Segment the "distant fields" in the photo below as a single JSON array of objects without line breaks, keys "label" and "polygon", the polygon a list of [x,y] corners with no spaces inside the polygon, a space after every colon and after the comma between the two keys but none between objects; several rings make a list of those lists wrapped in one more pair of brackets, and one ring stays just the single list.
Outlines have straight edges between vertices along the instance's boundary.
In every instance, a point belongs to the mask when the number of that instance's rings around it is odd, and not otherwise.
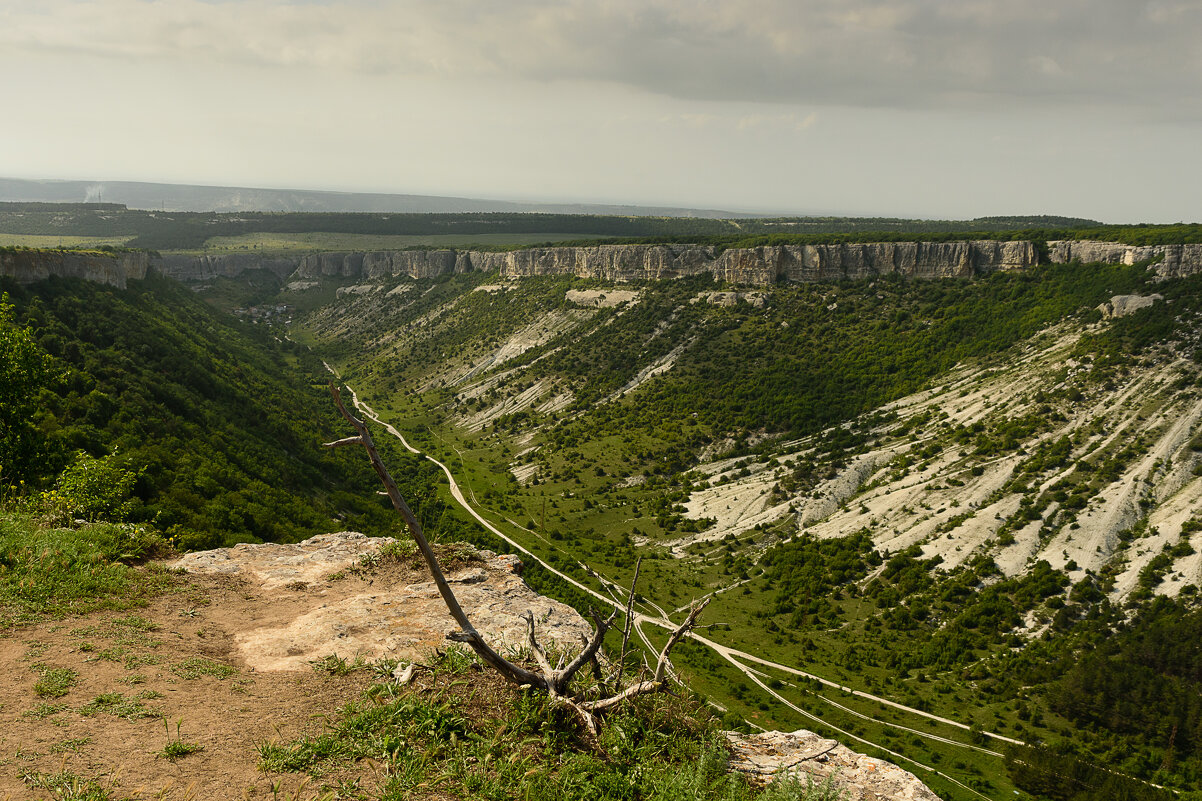
[{"label": "distant fields", "polygon": [[268,253],[328,251],[361,251],[394,250],[423,246],[442,247],[468,246],[473,247],[530,245],[549,242],[612,238],[588,233],[564,233],[560,232],[409,235],[387,235],[319,232],[289,233],[256,232],[235,236],[221,236],[208,239],[203,248],[180,251],[190,253],[222,253],[256,251]]},{"label": "distant fields", "polygon": [[60,248],[97,247],[105,245],[114,246],[123,246],[134,236],[81,236],[59,235],[41,235],[0,233],[0,247]]}]

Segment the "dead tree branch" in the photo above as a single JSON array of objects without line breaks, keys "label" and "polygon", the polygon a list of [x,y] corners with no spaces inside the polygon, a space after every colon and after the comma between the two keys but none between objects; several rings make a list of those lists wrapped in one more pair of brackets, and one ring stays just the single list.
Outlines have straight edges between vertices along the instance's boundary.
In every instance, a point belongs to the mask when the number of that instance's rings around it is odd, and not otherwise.
[{"label": "dead tree branch", "polygon": [[542,677],[508,661],[495,652],[483,639],[471,624],[449,585],[433,551],[424,535],[421,525],[405,501],[374,446],[370,433],[363,422],[352,415],[343,404],[338,387],[331,381],[330,388],[335,404],[342,415],[357,430],[358,436],[342,439],[326,445],[332,447],[359,442],[365,447],[372,465],[385,487],[394,507],[405,521],[412,537],[423,557],[436,586],[449,611],[462,630],[454,639],[467,644],[488,664],[514,683],[543,686]]},{"label": "dead tree branch", "polygon": [[623,634],[617,669],[616,686],[621,686],[625,660],[633,622],[633,607],[636,595],[636,588],[642,561],[642,556],[637,559],[625,610]]},{"label": "dead tree branch", "polygon": [[663,688],[669,664],[669,659],[671,651],[679,641],[694,625],[697,618],[712,599],[708,598],[698,604],[694,605],[685,621],[673,631],[659,656],[654,674],[652,679],[631,685],[611,697],[595,701],[588,701],[581,703],[581,707],[587,711],[595,713],[604,711],[640,694],[656,692]]}]

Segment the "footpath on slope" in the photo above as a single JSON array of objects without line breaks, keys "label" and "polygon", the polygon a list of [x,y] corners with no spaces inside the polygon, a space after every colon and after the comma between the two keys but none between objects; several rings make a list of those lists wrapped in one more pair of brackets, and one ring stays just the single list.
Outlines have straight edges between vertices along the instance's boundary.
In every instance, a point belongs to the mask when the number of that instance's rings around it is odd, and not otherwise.
[{"label": "footpath on slope", "polygon": [[[771,689],[763,682],[759,673],[745,664],[744,660],[818,682],[825,686],[902,711],[964,730],[971,730],[969,725],[933,714],[838,684],[822,677],[765,659],[750,653],[728,647],[690,631],[687,636],[716,652],[777,701],[817,723],[827,726],[842,735],[888,754],[894,758],[911,763],[981,798],[988,798],[945,773],[902,754],[836,727],[801,709]],[[442,462],[412,446],[394,426],[382,420],[376,412],[359,398],[355,390],[347,385],[355,408],[400,441],[409,452],[427,459],[439,467],[447,478],[453,499],[487,530],[553,574],[606,605],[620,608],[624,607],[622,600],[602,594],[553,567],[499,529],[479,513],[467,500],[449,468]],[[662,612],[657,618],[635,610],[633,625],[642,637],[641,625],[647,623],[671,631],[677,627]],[[997,753],[909,728],[911,733],[970,750]],[[1022,741],[991,732],[982,732],[986,736],[999,741],[1022,745]],[[860,718],[866,717],[839,704],[834,705]],[[333,368],[327,363],[326,368],[338,378]]]}]

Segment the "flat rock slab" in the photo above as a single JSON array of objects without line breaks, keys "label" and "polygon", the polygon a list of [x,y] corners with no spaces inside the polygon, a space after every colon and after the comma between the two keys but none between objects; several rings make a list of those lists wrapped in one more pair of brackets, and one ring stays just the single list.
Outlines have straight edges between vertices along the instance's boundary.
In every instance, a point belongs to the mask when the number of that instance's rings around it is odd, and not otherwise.
[{"label": "flat rock slab", "polygon": [[566,300],[579,306],[600,308],[617,306],[626,303],[637,301],[640,295],[638,290],[606,289],[604,290],[567,290],[565,294]]},{"label": "flat rock slab", "polygon": [[772,731],[749,735],[732,732],[726,733],[732,749],[731,768],[765,781],[792,774],[808,776],[816,786],[829,780],[846,801],[939,801],[938,797],[913,774],[888,762],[857,753],[833,740],[827,739],[807,730],[798,730],[791,733]]},{"label": "flat rock slab", "polygon": [[[312,662],[332,654],[371,661],[386,658],[410,661],[424,660],[434,648],[467,647],[447,642],[447,635],[459,630],[432,581],[408,582],[371,581],[366,593],[361,582],[345,582],[339,578],[347,571],[371,564],[381,547],[396,540],[345,532],[318,536],[294,545],[246,545],[189,554],[171,565],[191,572],[238,576],[250,584],[252,592],[287,600],[276,617],[251,621],[233,636],[238,655],[250,667],[259,671],[309,670]],[[529,610],[534,616],[539,640],[548,646],[577,652],[592,629],[572,607],[535,594],[520,578],[521,562],[515,557],[480,550],[471,555],[465,565],[448,573],[448,579],[465,613],[494,649],[503,654],[519,650],[525,643],[526,625],[522,615]]]}]

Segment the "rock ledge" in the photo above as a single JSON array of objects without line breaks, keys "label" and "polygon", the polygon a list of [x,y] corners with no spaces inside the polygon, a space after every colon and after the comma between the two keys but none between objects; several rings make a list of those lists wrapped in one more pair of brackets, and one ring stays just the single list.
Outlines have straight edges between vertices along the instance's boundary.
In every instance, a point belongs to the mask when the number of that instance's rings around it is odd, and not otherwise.
[{"label": "rock ledge", "polygon": [[[349,569],[371,562],[383,546],[396,541],[391,538],[372,538],[353,531],[316,536],[297,544],[242,545],[185,555],[170,566],[194,573],[239,576],[265,597],[280,598],[279,613],[272,619],[251,622],[233,638],[240,657],[252,669],[269,671],[308,670],[311,662],[334,653],[344,658],[424,660],[434,648],[463,647],[449,643],[445,636],[458,630],[432,580],[387,586],[383,579],[357,583],[340,579]],[[449,571],[448,577],[465,612],[487,641],[502,654],[522,647],[525,641],[524,612],[533,612],[541,642],[564,649],[578,649],[581,636],[592,632],[586,621],[571,607],[536,594],[520,578],[521,563],[515,556],[476,550],[464,567]]]}]

